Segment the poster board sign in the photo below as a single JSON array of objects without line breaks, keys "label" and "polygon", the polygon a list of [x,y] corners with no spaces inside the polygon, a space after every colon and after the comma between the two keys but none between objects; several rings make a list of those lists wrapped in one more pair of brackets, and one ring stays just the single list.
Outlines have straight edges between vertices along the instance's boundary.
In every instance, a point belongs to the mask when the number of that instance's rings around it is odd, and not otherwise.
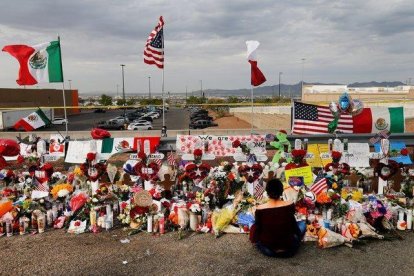
[{"label": "poster board sign", "polygon": [[222,136],[208,135],[177,135],[176,150],[178,155],[188,154],[192,154],[195,149],[202,149],[204,152],[215,155],[216,157],[227,156],[232,156],[240,150],[240,148],[233,148],[232,143],[237,140],[244,144],[250,149],[251,153],[255,153],[257,155],[266,155],[266,146],[265,135],[245,135],[247,136],[239,135]]},{"label": "poster board sign", "polygon": [[313,174],[311,168],[311,166],[305,166],[307,167],[302,167],[293,169],[285,170],[285,176],[286,180],[288,180],[292,177],[303,177],[303,180],[305,185],[309,185],[313,184]]},{"label": "poster board sign", "polygon": [[62,156],[62,158],[65,154],[65,143],[63,142],[64,140],[62,136],[57,134],[51,134],[50,138],[49,147],[49,154],[53,155]]}]

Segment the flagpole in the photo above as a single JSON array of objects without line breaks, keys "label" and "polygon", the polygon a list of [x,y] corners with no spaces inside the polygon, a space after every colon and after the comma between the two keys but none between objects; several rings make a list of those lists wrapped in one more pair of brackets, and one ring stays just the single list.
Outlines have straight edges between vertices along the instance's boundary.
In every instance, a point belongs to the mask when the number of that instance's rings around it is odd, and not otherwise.
[{"label": "flagpole", "polygon": [[60,52],[60,62],[62,74],[62,91],[63,101],[64,109],[65,127],[65,137],[69,136],[68,135],[68,124],[67,115],[65,93],[64,78],[63,76],[62,53],[60,45],[60,36],[58,35],[59,48]]},{"label": "flagpole", "polygon": [[165,33],[164,30],[164,26],[163,24],[162,31],[163,31],[162,36],[162,44],[163,54],[164,62],[162,70],[162,103],[163,111],[162,109],[163,125],[163,129],[165,126],[165,106],[164,89],[164,76],[165,58],[165,52],[164,37]]},{"label": "flagpole", "polygon": [[253,117],[254,110],[253,112],[254,108],[253,92],[253,85],[251,85],[251,134],[253,134],[253,118],[254,116]]}]

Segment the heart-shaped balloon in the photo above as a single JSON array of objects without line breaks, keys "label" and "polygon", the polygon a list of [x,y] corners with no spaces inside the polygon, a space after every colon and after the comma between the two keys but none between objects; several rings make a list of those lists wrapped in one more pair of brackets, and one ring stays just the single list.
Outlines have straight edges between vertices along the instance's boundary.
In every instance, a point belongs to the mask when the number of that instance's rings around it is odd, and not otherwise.
[{"label": "heart-shaped balloon", "polygon": [[361,101],[357,99],[356,99],[352,101],[352,109],[351,113],[353,116],[360,115],[358,114],[362,113],[363,109],[364,109],[364,105],[363,105],[362,101]]},{"label": "heart-shaped balloon", "polygon": [[348,112],[349,107],[350,109],[351,103],[351,99],[348,93],[344,92],[339,98],[339,102],[338,100],[339,106],[339,108],[342,113]]}]

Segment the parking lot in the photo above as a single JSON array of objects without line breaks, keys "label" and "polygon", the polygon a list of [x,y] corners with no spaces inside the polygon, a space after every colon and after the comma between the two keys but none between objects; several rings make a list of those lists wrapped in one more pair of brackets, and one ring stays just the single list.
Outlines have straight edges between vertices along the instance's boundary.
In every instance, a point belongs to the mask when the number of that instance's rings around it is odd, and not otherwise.
[{"label": "parking lot", "polygon": [[[69,121],[68,128],[70,131],[74,131],[89,130],[95,126],[96,126],[98,122],[108,120],[124,114],[124,110],[108,110],[104,113],[94,113],[93,110],[84,110],[79,114],[67,116]],[[189,121],[189,114],[186,109],[174,108],[170,108],[170,110],[165,113],[165,120],[167,129],[171,130],[188,129]],[[162,116],[159,118],[152,121],[153,130],[161,130],[162,126]],[[64,131],[65,129],[65,125],[55,125],[48,128],[41,129],[40,131],[53,131],[51,130]],[[134,111],[132,110],[126,110],[126,113]]]}]

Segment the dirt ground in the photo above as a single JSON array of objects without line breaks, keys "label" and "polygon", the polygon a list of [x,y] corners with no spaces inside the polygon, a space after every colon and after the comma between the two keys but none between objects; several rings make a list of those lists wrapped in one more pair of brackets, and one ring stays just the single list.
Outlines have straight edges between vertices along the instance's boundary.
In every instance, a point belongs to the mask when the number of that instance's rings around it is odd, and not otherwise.
[{"label": "dirt ground", "polygon": [[[414,271],[414,233],[401,233],[405,240],[381,241],[373,240],[354,248],[349,248],[344,246],[327,249],[319,249],[314,242],[304,244],[297,255],[290,259],[274,259],[261,255],[252,245],[245,234],[227,234],[217,239],[211,234],[191,234],[179,241],[177,232],[171,232],[161,236],[153,236],[145,232],[130,237],[122,229],[96,234],[91,233],[78,235],[67,234],[61,229],[31,236],[0,237],[0,269],[3,275],[149,275],[351,275],[413,275]],[[123,244],[119,241],[128,238],[131,242]]]}]

